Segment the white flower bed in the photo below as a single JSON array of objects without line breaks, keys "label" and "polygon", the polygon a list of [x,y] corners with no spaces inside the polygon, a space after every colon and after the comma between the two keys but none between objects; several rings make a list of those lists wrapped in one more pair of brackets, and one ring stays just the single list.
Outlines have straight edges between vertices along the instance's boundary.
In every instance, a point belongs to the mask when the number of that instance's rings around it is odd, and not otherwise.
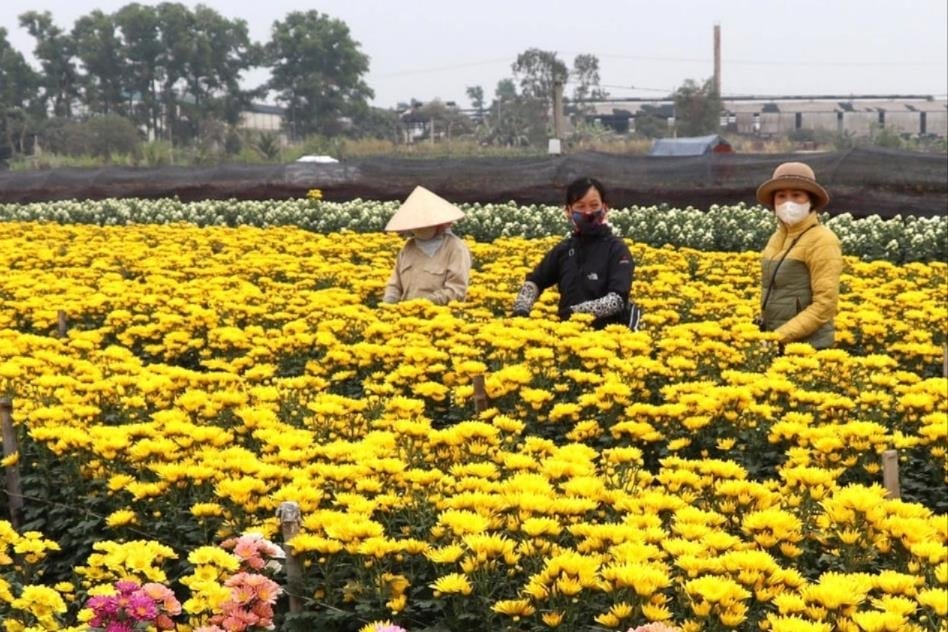
[{"label": "white flower bed", "polygon": [[[0,221],[50,221],[60,223],[111,225],[185,222],[200,225],[237,225],[270,226],[294,225],[316,232],[328,232],[346,229],[358,232],[381,231],[398,206],[397,202],[354,200],[342,203],[306,200],[260,201],[217,200],[186,203],[168,198],[159,200],[116,199],[0,205]],[[716,251],[744,251],[761,249],[774,229],[773,213],[763,207],[738,204],[731,206],[713,206],[706,212],[692,208],[632,207],[611,210],[609,219],[617,233],[632,240],[655,246],[669,245]],[[822,217],[842,241],[844,252],[867,260],[884,259],[899,263],[911,261],[943,261],[948,240],[948,218],[897,217],[887,220],[874,216],[860,220],[845,213]],[[479,241],[491,241],[501,236],[539,237],[567,233],[568,227],[561,207],[548,205],[518,205],[512,202],[505,204],[480,204],[460,205],[468,216],[454,228],[457,233]]]}]

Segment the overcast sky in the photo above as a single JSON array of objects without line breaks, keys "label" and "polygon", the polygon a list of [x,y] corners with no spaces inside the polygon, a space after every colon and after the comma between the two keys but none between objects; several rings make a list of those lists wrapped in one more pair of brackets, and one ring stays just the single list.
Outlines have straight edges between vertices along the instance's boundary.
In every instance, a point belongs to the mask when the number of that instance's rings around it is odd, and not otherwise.
[{"label": "overcast sky", "polygon": [[[489,101],[499,79],[512,76],[511,65],[519,53],[531,47],[555,51],[570,67],[576,54],[591,53],[599,57],[602,83],[612,98],[665,96],[688,78],[704,80],[713,73],[713,25],[720,24],[722,36],[722,91],[723,95],[831,94],[925,94],[943,98],[948,94],[948,2],[942,0],[470,0],[463,2],[447,0],[265,0],[246,4],[225,0],[208,0],[203,3],[229,18],[244,18],[255,41],[268,41],[272,23],[293,11],[316,10],[345,22],[371,63],[366,80],[375,93],[374,105],[388,108],[412,98],[426,101],[437,97],[467,107],[466,86],[481,85]],[[132,2],[125,0],[0,0],[0,27],[5,27],[12,45],[29,58],[35,42],[19,25],[17,16],[28,10],[50,10],[60,28],[71,29],[75,19],[96,9],[111,13]],[[260,69],[247,78],[248,84],[259,85],[269,75]]]}]

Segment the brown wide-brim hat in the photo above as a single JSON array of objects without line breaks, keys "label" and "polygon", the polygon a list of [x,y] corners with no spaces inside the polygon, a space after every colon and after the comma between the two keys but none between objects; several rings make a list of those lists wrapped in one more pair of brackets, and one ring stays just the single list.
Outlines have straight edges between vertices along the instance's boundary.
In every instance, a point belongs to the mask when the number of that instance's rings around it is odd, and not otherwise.
[{"label": "brown wide-brim hat", "polygon": [[407,231],[450,223],[462,219],[466,216],[458,207],[423,187],[417,186],[392,217],[385,227],[385,231]]},{"label": "brown wide-brim hat", "polygon": [[780,165],[776,168],[771,179],[762,184],[757,190],[756,195],[758,202],[766,206],[773,207],[775,192],[782,189],[797,189],[807,191],[816,199],[811,210],[818,211],[826,207],[830,200],[828,192],[816,181],[814,172],[808,165],[798,162],[788,162]]}]

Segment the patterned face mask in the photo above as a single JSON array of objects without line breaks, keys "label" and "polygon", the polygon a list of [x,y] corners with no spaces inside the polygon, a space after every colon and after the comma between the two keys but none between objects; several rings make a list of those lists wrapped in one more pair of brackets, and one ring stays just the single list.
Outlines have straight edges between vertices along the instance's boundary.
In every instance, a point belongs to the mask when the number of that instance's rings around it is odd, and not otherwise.
[{"label": "patterned face mask", "polygon": [[571,219],[577,231],[581,233],[599,226],[603,223],[605,212],[603,208],[591,213],[585,213],[574,210],[571,214]]}]

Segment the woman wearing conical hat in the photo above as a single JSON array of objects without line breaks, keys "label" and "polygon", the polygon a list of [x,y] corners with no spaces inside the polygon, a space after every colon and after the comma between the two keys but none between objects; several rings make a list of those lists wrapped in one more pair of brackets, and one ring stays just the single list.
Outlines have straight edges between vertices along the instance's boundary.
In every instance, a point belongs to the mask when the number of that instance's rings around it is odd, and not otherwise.
[{"label": "woman wearing conical hat", "polygon": [[774,209],[778,226],[762,253],[762,283],[760,327],[762,331],[772,331],[778,334],[780,345],[792,342],[807,342],[817,349],[831,347],[835,337],[834,320],[837,310],[839,283],[843,263],[840,242],[834,233],[820,222],[818,214],[829,202],[829,193],[816,181],[814,171],[805,163],[789,162],[777,166],[772,178],[757,188],[757,201]]},{"label": "woman wearing conical hat", "polygon": [[398,255],[391,277],[386,286],[382,301],[390,303],[419,298],[427,299],[436,304],[442,305],[454,300],[465,300],[471,264],[471,255],[463,240],[450,231],[452,223],[466,217],[459,208],[419,185],[409,196],[387,224],[385,230],[412,234]]}]

